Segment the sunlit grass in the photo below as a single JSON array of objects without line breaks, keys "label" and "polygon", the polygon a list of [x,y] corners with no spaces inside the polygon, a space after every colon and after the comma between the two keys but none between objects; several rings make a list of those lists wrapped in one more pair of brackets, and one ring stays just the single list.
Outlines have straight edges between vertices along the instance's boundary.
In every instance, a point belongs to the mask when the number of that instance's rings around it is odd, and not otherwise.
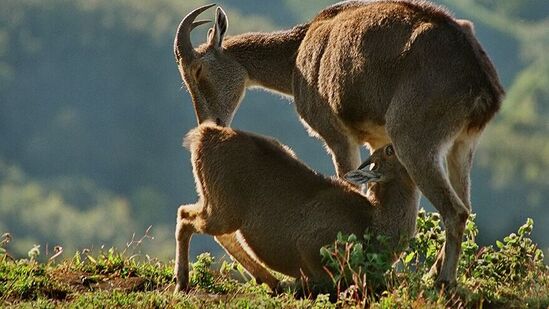
[{"label": "sunlit grass", "polygon": [[426,274],[444,240],[439,215],[419,211],[417,235],[395,265],[387,261],[383,252],[374,252],[366,244],[372,240],[341,235],[335,245],[324,248],[323,255],[333,254],[328,268],[345,270],[334,278],[334,293],[307,297],[298,299],[295,294],[308,294],[299,285],[275,296],[265,285],[257,285],[238,263],[224,261],[218,262],[208,253],[201,254],[191,266],[190,281],[192,288],[188,293],[173,294],[174,284],[172,277],[173,264],[160,262],[151,257],[132,254],[132,246],[140,244],[137,240],[121,251],[113,248],[96,252],[82,251],[65,260],[59,260],[58,256],[49,257],[46,262],[38,262],[40,247],[30,248],[27,259],[13,260],[5,248],[9,234],[0,240],[0,306],[52,308],[56,307],[181,308],[224,308],[228,307],[249,308],[329,308],[370,306],[374,308],[409,308],[484,307],[520,307],[547,308],[549,304],[549,269],[543,262],[543,254],[529,238],[534,222],[529,219],[523,226],[491,247],[480,247],[473,241],[478,231],[473,221],[469,220],[462,246],[463,254],[459,266],[457,287],[446,289],[437,288]]}]

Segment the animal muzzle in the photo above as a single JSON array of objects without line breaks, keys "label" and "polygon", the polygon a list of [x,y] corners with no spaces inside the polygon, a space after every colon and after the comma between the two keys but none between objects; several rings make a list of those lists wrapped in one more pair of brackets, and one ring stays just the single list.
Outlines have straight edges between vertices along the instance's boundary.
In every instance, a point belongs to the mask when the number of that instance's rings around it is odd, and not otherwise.
[{"label": "animal muzzle", "polygon": [[374,171],[368,170],[355,170],[347,173],[344,177],[347,180],[351,182],[359,185],[364,184],[371,182],[375,182],[380,180],[382,176],[378,173]]},{"label": "animal muzzle", "polygon": [[364,161],[356,170],[351,171],[344,175],[345,179],[351,182],[359,185],[380,180],[381,174],[373,170],[365,169],[373,163],[370,157]]}]

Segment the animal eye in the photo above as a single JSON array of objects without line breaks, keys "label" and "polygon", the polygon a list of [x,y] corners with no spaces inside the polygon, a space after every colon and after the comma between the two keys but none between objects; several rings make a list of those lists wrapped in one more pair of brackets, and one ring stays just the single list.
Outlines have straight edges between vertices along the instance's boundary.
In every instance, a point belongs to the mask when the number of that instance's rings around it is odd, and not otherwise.
[{"label": "animal eye", "polygon": [[387,156],[391,156],[394,155],[394,150],[392,146],[393,145],[388,145],[385,149],[385,153]]}]

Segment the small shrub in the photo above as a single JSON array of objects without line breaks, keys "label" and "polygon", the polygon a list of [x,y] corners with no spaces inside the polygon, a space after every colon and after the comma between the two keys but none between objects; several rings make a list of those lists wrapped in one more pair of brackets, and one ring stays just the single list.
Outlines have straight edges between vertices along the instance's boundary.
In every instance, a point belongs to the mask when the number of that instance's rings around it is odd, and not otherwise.
[{"label": "small shrub", "polygon": [[48,266],[43,264],[36,263],[35,261],[22,260],[16,261],[0,260],[0,300],[9,299],[35,300],[41,297],[47,297],[57,299],[65,297],[67,293],[66,288],[52,280],[47,274]]},{"label": "small shrub", "polygon": [[160,263],[150,259],[139,259],[136,255],[128,257],[123,251],[119,251],[114,248],[105,251],[100,251],[96,256],[92,256],[87,249],[82,252],[77,252],[72,259],[71,268],[82,271],[92,275],[85,277],[95,282],[95,276],[101,275],[104,276],[111,276],[124,278],[133,277],[139,277],[144,279],[143,290],[152,290],[169,283],[173,277],[172,272],[172,267],[168,265]]},{"label": "small shrub", "polygon": [[[334,289],[338,290],[340,297],[339,301],[363,304],[367,302],[377,302],[385,307],[395,302],[401,306],[403,300],[408,300],[410,306],[421,300],[436,307],[459,306],[488,303],[495,304],[509,304],[528,295],[535,295],[530,303],[547,305],[549,288],[549,268],[543,263],[543,253],[529,237],[533,229],[533,220],[529,219],[514,233],[497,242],[495,246],[479,247],[475,241],[478,231],[472,215],[467,222],[462,245],[462,254],[458,266],[458,288],[445,295],[433,285],[433,279],[427,276],[429,270],[436,260],[438,252],[443,246],[445,237],[440,216],[436,213],[428,213],[421,208],[418,215],[416,236],[409,242],[409,246],[400,256],[397,262],[393,264],[392,250],[385,246],[387,239],[381,236],[375,236],[367,232],[362,239],[355,236],[339,234],[333,245],[322,248],[321,255],[328,271],[333,279]],[[372,293],[380,291],[379,287],[387,287],[382,293]]]},{"label": "small shrub", "polygon": [[[549,268],[543,263],[543,254],[530,238],[534,222],[530,219],[514,233],[488,247],[479,247],[474,240],[478,232],[473,215],[467,223],[462,245],[463,253],[459,262],[457,287],[447,290],[435,288],[431,279],[426,276],[444,242],[444,235],[440,215],[420,210],[417,222],[417,233],[395,263],[391,262],[394,258],[387,248],[387,238],[368,234],[357,236],[339,234],[333,245],[322,249],[322,256],[333,279],[332,286],[337,293],[319,295],[315,298],[296,299],[292,290],[273,296],[265,285],[257,285],[237,262],[221,262],[218,268],[214,258],[208,253],[200,255],[191,266],[190,282],[194,289],[188,293],[173,294],[173,263],[161,263],[146,256],[128,255],[127,248],[122,251],[111,249],[93,255],[87,250],[77,252],[71,260],[59,262],[51,258],[41,264],[33,254],[29,259],[13,260],[6,251],[0,251],[0,307],[39,307],[43,308],[64,307],[169,308],[337,308],[360,307],[382,308],[515,307],[549,308]],[[7,243],[0,240],[0,249]]]},{"label": "small shrub", "polygon": [[203,253],[197,256],[196,262],[192,263],[189,278],[190,285],[210,293],[219,293],[224,294],[234,290],[239,283],[235,280],[230,278],[230,272],[236,265],[235,263],[229,264],[224,262],[221,266],[220,272],[216,272],[211,269],[211,267],[215,260],[210,253]]},{"label": "small shrub", "polygon": [[0,260],[5,258],[8,257],[8,254],[6,249],[5,248],[10,242],[12,238],[11,234],[9,233],[5,233],[0,236]]},{"label": "small shrub", "polygon": [[375,235],[367,230],[361,239],[354,234],[348,235],[338,233],[337,238],[333,244],[322,248],[320,252],[323,262],[327,271],[332,279],[332,283],[338,292],[352,286],[360,288],[356,291],[362,293],[366,289],[377,289],[386,285],[386,277],[387,273],[391,268],[394,258],[394,254],[388,249],[388,238],[382,235]]}]

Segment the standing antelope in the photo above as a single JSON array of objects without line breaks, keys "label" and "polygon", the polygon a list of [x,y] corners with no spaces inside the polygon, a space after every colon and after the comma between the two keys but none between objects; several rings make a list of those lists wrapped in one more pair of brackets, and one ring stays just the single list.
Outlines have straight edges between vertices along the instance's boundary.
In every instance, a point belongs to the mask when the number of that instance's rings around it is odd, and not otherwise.
[{"label": "standing antelope", "polygon": [[194,50],[190,40],[190,33],[193,28],[208,21],[194,21],[199,14],[214,5],[203,6],[189,13],[179,25],[174,42],[174,51],[181,75],[191,95],[199,123],[209,120],[229,126],[247,87],[259,86],[294,97],[296,110],[311,134],[322,138],[332,156],[338,177],[354,169],[360,164],[359,146],[365,145],[372,151],[389,142],[393,144],[398,158],[422,192],[441,214],[446,228],[446,242],[431,271],[438,284],[454,284],[465,222],[470,212],[470,173],[476,143],[486,124],[499,109],[504,92],[493,65],[474,36],[472,22],[456,20],[442,9],[428,3],[397,0],[376,1],[347,1],[332,6],[322,11],[310,22],[285,31],[266,33],[248,33],[225,38],[228,23],[225,13],[218,6],[214,25],[208,33],[208,41]]},{"label": "standing antelope", "polygon": [[318,174],[299,161],[287,146],[282,145],[273,139],[214,125],[208,122],[190,131],[185,139],[185,145],[190,149],[194,176],[200,200],[194,204],[181,206],[178,211],[176,233],[177,243],[175,273],[177,281],[176,291],[188,288],[188,246],[193,233],[205,233],[216,236],[217,241],[259,281],[267,283],[271,289],[276,290],[278,282],[262,264],[287,275],[299,278],[303,274],[315,285],[322,287],[330,282],[330,277],[322,266],[320,248],[333,243],[338,233],[362,235],[367,228],[374,233],[388,236],[387,249],[396,253],[414,236],[420,192],[396,157],[392,146],[388,145],[374,152],[362,166],[375,165],[370,169],[351,172],[347,176],[356,181],[371,183],[367,197],[344,180],[327,178]]}]

